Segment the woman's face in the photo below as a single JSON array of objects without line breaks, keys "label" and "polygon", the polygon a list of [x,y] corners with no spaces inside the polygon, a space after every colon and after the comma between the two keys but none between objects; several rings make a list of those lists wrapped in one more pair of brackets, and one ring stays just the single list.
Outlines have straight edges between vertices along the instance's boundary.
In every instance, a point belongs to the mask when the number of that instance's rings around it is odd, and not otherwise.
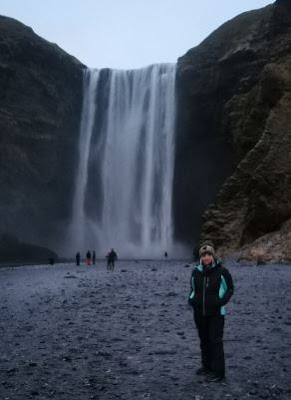
[{"label": "woman's face", "polygon": [[202,262],[203,265],[207,265],[212,264],[214,260],[213,256],[209,253],[207,253],[207,252],[203,254],[201,258]]}]

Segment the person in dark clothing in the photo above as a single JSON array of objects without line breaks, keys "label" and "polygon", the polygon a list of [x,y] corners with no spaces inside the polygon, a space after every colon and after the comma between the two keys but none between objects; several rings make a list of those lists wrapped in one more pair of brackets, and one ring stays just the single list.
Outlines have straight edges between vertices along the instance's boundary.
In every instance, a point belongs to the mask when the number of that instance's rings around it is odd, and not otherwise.
[{"label": "person in dark clothing", "polygon": [[91,264],[91,253],[89,250],[86,255],[86,262],[89,267]]},{"label": "person in dark clothing", "polygon": [[113,248],[112,248],[108,255],[108,266],[110,270],[114,270],[114,266],[115,262],[117,259],[117,255]]},{"label": "person in dark clothing", "polygon": [[80,254],[81,253],[77,252],[76,257],[76,265],[79,266],[80,264]]},{"label": "person in dark clothing", "polygon": [[96,263],[96,255],[95,251],[93,251],[92,262],[93,260],[93,265],[97,264]]},{"label": "person in dark clothing", "polygon": [[202,245],[199,250],[200,264],[195,267],[192,273],[190,285],[191,289],[188,301],[193,308],[194,314],[194,319],[199,335],[202,360],[202,367],[195,372],[199,375],[205,375],[210,383],[222,380],[225,376],[225,365],[223,343],[224,317],[225,313],[225,305],[230,299],[234,291],[233,281],[231,275],[227,269],[223,267],[215,256],[215,252],[212,246],[206,245]]},{"label": "person in dark clothing", "polygon": [[165,250],[164,255],[164,257],[167,258],[168,256],[167,252]]}]

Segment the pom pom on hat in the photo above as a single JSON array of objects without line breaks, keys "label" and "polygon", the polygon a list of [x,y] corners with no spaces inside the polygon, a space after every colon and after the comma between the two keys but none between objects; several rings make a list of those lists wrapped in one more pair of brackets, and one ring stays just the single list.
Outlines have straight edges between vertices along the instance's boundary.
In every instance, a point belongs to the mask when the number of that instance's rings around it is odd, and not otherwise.
[{"label": "pom pom on hat", "polygon": [[205,253],[209,253],[210,254],[214,257],[215,255],[215,251],[213,247],[209,245],[202,245],[199,250],[199,258],[201,258]]}]

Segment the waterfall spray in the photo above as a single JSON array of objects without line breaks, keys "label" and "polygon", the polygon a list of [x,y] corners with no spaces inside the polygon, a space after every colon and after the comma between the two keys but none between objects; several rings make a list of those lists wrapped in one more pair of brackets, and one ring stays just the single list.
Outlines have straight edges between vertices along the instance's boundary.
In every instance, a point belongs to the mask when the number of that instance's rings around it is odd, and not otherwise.
[{"label": "waterfall spray", "polygon": [[174,138],[175,124],[175,85],[176,65],[160,64],[138,70],[126,71],[113,70],[105,72],[89,69],[84,72],[84,94],[80,132],[79,152],[79,163],[73,207],[71,234],[75,239],[74,247],[84,251],[88,248],[96,248],[103,256],[108,248],[115,247],[121,255],[132,257],[158,257],[166,250],[170,251],[173,245],[172,195],[175,142]]}]

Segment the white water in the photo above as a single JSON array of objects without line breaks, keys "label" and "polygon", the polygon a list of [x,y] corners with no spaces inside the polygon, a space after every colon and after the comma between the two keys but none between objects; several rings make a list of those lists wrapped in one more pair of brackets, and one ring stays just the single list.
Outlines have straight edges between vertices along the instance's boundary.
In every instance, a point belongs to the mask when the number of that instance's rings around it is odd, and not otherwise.
[{"label": "white water", "polygon": [[[111,70],[108,78],[104,76],[104,71],[88,70],[84,71],[84,92],[79,149],[79,163],[73,207],[72,222],[70,232],[72,251],[94,249],[102,256],[113,246],[120,256],[135,257],[161,257],[166,249],[170,254],[173,244],[172,194],[174,158],[175,99],[175,80],[176,66],[169,64],[161,64],[138,70],[126,71]],[[107,78],[107,84],[100,89],[98,83]]]},{"label": "white water", "polygon": [[85,201],[85,196],[87,187],[88,175],[88,159],[90,151],[90,143],[94,122],[96,109],[95,94],[98,82],[98,71],[86,69],[83,74],[83,98],[81,122],[80,127],[79,150],[79,164],[73,206],[73,214],[70,238],[72,245],[82,250],[85,248],[86,226]]}]

